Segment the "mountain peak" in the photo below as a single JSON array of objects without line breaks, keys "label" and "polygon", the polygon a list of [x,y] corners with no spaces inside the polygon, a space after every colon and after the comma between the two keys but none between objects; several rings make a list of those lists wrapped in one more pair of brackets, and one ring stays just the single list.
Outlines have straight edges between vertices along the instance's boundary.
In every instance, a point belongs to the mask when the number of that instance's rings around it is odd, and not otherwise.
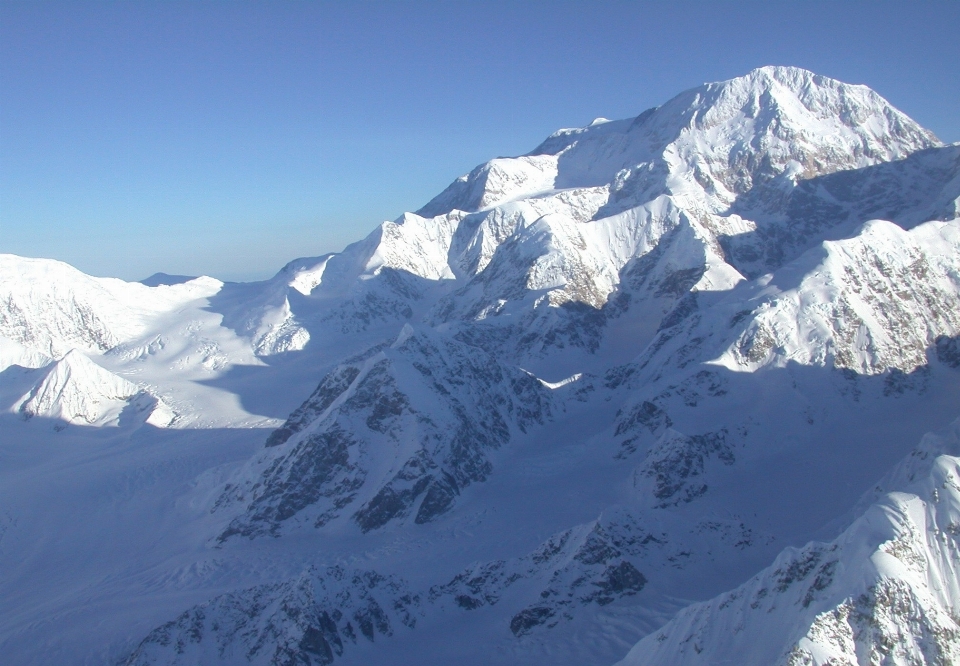
[{"label": "mountain peak", "polygon": [[37,416],[59,419],[76,424],[100,424],[116,419],[129,398],[138,392],[137,386],[99,366],[78,350],[73,349],[52,365],[43,378],[22,400],[19,411],[26,418]]},{"label": "mountain peak", "polygon": [[729,81],[766,79],[780,83],[789,87],[795,87],[809,83],[816,79],[821,79],[829,81],[836,81],[800,67],[780,65],[767,65],[753,69],[743,76],[737,77]]},{"label": "mountain peak", "polygon": [[[613,200],[623,199],[624,190],[630,193],[629,206],[640,205],[663,194],[691,193],[700,203],[695,205],[719,212],[728,209],[736,198],[756,185],[789,171],[797,180],[904,158],[919,150],[943,145],[937,138],[866,86],[849,84],[796,67],[764,66],[739,77],[692,88],[634,118],[617,121],[594,122],[584,127],[557,131],[526,156],[493,159],[454,181],[450,186],[417,212],[427,218],[458,210],[471,212],[490,209],[525,197],[549,195],[559,190],[607,188]],[[623,210],[622,206],[604,206],[602,210]]]}]

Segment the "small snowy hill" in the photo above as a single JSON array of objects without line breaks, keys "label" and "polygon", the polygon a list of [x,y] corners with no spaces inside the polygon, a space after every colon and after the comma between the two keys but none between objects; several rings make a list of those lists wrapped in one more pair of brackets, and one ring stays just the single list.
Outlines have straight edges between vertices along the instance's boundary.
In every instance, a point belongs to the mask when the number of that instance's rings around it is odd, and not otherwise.
[{"label": "small snowy hill", "polygon": [[[157,400],[140,392],[137,386],[104,369],[77,350],[72,350],[61,359],[48,366],[42,378],[30,390],[11,406],[11,411],[16,411],[26,419],[37,417],[56,419],[72,424],[91,425],[115,424],[126,407],[132,406],[138,411],[150,410],[146,416],[146,422],[162,426],[167,424],[171,417],[167,409]],[[135,406],[130,404],[133,398],[137,398]]]},{"label": "small snowy hill", "polygon": [[45,366],[52,362],[51,358],[41,352],[4,337],[0,337],[0,373],[12,366],[19,366],[23,368],[37,368]]},{"label": "small snowy hill", "polygon": [[[108,278],[90,277],[61,262],[0,254],[0,368],[34,368],[60,360],[96,357],[101,370],[121,382],[131,383],[159,397],[174,407],[178,425],[263,421],[265,417],[249,414],[225,391],[198,383],[220,377],[236,366],[258,366],[257,354],[302,347],[308,335],[293,324],[283,309],[283,294],[277,306],[276,289],[271,283],[239,289],[248,299],[246,319],[255,319],[256,325],[236,331],[223,323],[230,313],[212,311],[214,299],[224,302],[224,283],[207,277],[178,280],[157,279],[154,286]],[[59,410],[52,408],[52,402],[39,411],[46,417],[71,421],[80,403]],[[84,422],[94,426],[106,423],[109,419],[83,417]],[[301,270],[286,278],[285,286],[306,271]],[[59,389],[45,400],[58,402]]]},{"label": "small snowy hill", "polygon": [[[960,146],[946,146],[871,90],[789,67],[763,67],[736,79],[699,86],[635,117],[558,131],[526,156],[493,159],[458,179],[423,208],[383,224],[339,253],[293,260],[267,281],[245,284],[159,275],[135,284],[84,275],[59,262],[0,257],[0,397],[19,414],[82,425],[132,424],[126,428],[34,428],[13,414],[0,427],[15,434],[0,468],[0,572],[0,596],[18,603],[0,606],[0,647],[22,663],[233,664],[599,664],[626,663],[866,663],[948,663],[957,656],[955,433],[924,440],[923,452],[900,463],[923,433],[945,427],[960,413]],[[102,517],[95,544],[70,528],[78,514]],[[46,582],[52,560],[70,581]],[[52,544],[45,529],[71,535]]]}]

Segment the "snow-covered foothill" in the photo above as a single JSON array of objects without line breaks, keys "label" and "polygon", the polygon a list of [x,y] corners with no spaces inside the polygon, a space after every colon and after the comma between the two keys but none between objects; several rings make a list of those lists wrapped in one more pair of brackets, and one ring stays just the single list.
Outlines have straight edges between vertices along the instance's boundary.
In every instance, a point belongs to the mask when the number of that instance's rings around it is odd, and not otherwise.
[{"label": "snow-covered foothill", "polygon": [[116,421],[127,402],[139,391],[135,385],[102,368],[78,350],[71,350],[60,360],[50,365],[48,370],[40,381],[11,408],[25,418],[42,417],[61,420],[68,423],[92,425]]},{"label": "snow-covered foothill", "polygon": [[39,368],[47,365],[53,362],[53,359],[41,352],[4,337],[0,337],[0,372],[1,372],[12,366],[19,366],[23,368]]}]

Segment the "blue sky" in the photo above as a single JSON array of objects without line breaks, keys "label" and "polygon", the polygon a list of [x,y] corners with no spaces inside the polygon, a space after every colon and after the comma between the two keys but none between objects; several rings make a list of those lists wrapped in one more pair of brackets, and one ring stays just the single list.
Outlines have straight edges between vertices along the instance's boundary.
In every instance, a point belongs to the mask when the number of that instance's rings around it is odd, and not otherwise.
[{"label": "blue sky", "polygon": [[422,205],[460,174],[491,157],[526,153],[557,128],[584,125],[596,117],[630,117],[702,82],[727,79],[766,64],[794,64],[847,82],[868,84],[945,141],[960,141],[960,2],[534,2],[61,2],[22,2],[0,1],[0,251],[62,259],[91,274],[139,279],[158,271],[245,280],[267,277],[292,258],[335,251],[367,234],[376,224]]}]

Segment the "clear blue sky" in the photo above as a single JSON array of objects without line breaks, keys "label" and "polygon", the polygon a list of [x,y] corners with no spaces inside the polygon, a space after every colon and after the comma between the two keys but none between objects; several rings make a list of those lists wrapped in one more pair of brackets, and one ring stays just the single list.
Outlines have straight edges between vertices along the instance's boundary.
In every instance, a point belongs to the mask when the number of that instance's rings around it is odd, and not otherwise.
[{"label": "clear blue sky", "polygon": [[138,279],[157,271],[246,279],[268,277],[289,259],[337,250],[367,234],[377,223],[421,206],[457,176],[491,157],[525,153],[556,128],[584,125],[596,117],[630,117],[702,82],[731,78],[766,64],[796,65],[849,82],[868,84],[945,141],[960,141],[960,2],[535,2],[61,2],[0,2],[0,252],[58,258],[93,274]]}]

